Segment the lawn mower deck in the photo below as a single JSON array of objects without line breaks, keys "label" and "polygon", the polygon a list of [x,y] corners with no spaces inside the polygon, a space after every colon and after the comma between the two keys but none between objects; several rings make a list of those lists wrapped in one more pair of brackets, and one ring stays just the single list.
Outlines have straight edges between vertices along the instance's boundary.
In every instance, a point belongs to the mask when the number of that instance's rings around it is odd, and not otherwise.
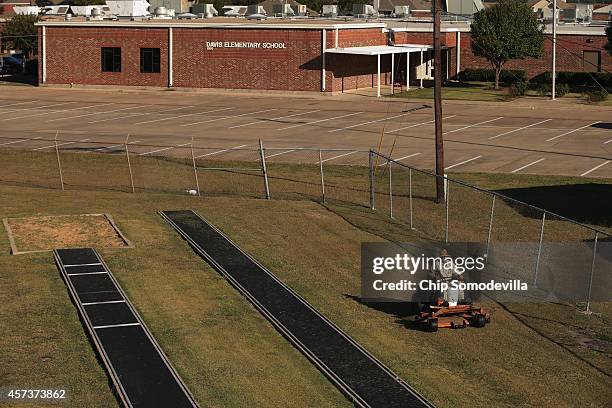
[{"label": "lawn mower deck", "polygon": [[426,331],[435,332],[440,328],[463,328],[470,326],[479,328],[483,327],[490,322],[490,315],[481,307],[477,307],[470,304],[452,306],[448,306],[443,304],[431,305],[419,313],[416,320],[421,324]]}]

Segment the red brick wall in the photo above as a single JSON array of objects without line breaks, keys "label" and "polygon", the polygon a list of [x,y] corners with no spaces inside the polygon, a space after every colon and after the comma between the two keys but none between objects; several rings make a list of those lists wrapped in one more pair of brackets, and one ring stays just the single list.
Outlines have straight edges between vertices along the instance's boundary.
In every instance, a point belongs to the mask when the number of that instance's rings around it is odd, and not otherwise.
[{"label": "red brick wall", "polygon": [[[583,51],[600,51],[602,70],[607,71],[612,70],[612,58],[603,47],[607,41],[606,36],[559,35],[557,37],[557,71],[583,71],[582,56]],[[544,56],[539,59],[528,58],[524,60],[517,60],[508,62],[503,68],[509,69],[526,70],[528,78],[532,78],[542,73],[551,71],[552,42],[547,38],[544,43]],[[486,59],[474,56],[471,45],[471,38],[469,33],[461,33],[461,69],[472,68],[491,68],[490,63]]]},{"label": "red brick wall", "polygon": [[[361,88],[372,87],[376,85],[377,60],[375,56],[340,54],[327,54],[326,59],[326,85],[327,91],[338,92]],[[364,46],[387,45],[387,36],[380,27],[370,29],[338,30],[338,47],[342,48]],[[390,83],[390,75],[391,69],[390,56],[381,56],[381,84]],[[327,48],[335,48],[335,30],[327,30]]]},{"label": "red brick wall", "polygon": [[[288,90],[321,91],[321,54],[322,34],[320,30],[229,29],[199,29],[173,28],[173,59],[174,63],[173,82],[174,87],[227,88],[250,89]],[[207,48],[206,41],[236,41],[270,43],[280,42],[285,43],[286,49]]]},{"label": "red brick wall", "polygon": [[[46,27],[46,83],[53,84],[122,85],[163,87],[168,85],[168,29],[116,28],[74,27]],[[161,64],[159,73],[140,73],[140,48],[160,48]],[[121,72],[101,72],[101,47],[121,47]]]}]

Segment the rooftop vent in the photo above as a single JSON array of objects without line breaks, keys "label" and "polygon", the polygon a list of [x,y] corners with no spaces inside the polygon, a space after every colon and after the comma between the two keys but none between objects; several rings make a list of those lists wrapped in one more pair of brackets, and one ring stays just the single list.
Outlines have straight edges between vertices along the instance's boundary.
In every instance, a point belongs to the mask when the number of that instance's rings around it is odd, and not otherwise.
[{"label": "rooftop vent", "polygon": [[204,18],[210,18],[218,15],[218,11],[215,8],[213,4],[194,4],[191,8],[191,13],[200,15],[201,14],[202,14]]},{"label": "rooftop vent", "polygon": [[249,5],[247,8],[247,13],[246,11],[247,16],[256,15],[261,15],[266,16],[266,12],[263,6],[254,4],[255,5]]},{"label": "rooftop vent", "polygon": [[338,15],[338,6],[336,5],[323,5],[322,8],[322,16],[325,17],[331,18],[339,16]]},{"label": "rooftop vent", "polygon": [[295,13],[290,4],[283,3],[285,4],[273,4],[272,7],[273,15],[276,16],[282,16],[280,17],[289,16],[293,16],[296,14]]},{"label": "rooftop vent", "polygon": [[374,6],[367,4],[353,4],[353,15],[359,17],[369,17],[377,15],[377,11],[375,10]]}]

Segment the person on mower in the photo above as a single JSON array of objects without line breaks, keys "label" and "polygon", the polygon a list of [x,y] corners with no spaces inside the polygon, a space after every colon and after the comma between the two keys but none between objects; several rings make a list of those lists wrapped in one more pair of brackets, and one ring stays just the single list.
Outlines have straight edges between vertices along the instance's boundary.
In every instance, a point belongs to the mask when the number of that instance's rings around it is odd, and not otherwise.
[{"label": "person on mower", "polygon": [[[447,262],[448,258],[452,259],[449,254],[446,248],[442,248],[439,253],[439,256],[441,261],[434,270],[434,275],[436,279],[441,281],[450,285],[454,281],[463,281],[462,273],[459,273],[456,269],[453,263]],[[450,287],[442,293],[443,300],[450,306],[456,306],[459,302],[459,301],[464,299],[464,291]]]}]

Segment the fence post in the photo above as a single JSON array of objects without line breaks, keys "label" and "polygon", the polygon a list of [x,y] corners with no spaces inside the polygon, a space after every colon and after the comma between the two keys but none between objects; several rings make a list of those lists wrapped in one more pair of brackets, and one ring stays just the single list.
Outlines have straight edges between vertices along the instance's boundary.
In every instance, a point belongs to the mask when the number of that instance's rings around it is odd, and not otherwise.
[{"label": "fence post", "polygon": [[447,178],[444,174],[445,188],[445,239],[445,243],[448,243],[449,235],[449,190],[450,184]]},{"label": "fence post", "polygon": [[270,200],[270,195],[267,170],[265,159],[265,151],[263,145],[263,143],[261,139],[259,139],[259,147],[261,163],[262,167],[262,171],[264,178],[264,183],[266,198],[268,200]]},{"label": "fence post", "polygon": [[593,312],[590,311],[590,305],[592,289],[593,277],[595,268],[596,256],[597,247],[598,241],[598,232],[595,232],[594,243],[593,254],[589,284],[587,300],[586,314],[589,315]]},{"label": "fence post", "polygon": [[199,183],[197,169],[194,152],[194,136],[192,136],[191,145],[191,153],[193,168],[197,191],[198,196],[201,196]]},{"label": "fence post", "polygon": [[541,227],[538,252],[536,262],[536,267],[535,272],[534,281],[533,285],[537,287],[537,281],[538,277],[541,252],[543,240],[545,222],[546,216],[546,212],[543,212]]},{"label": "fence post", "polygon": [[486,247],[486,251],[485,255],[488,261],[488,257],[490,246],[492,231],[493,222],[494,216],[494,211],[495,205],[496,195],[492,194],[492,202],[490,216],[490,221],[488,231]]},{"label": "fence post", "polygon": [[389,158],[387,163],[388,167],[389,181],[389,215],[392,220],[393,218],[393,200],[392,179],[392,163]]},{"label": "fence post", "polygon": [[410,224],[410,229],[413,229],[413,206],[412,185],[412,169],[410,166],[409,171],[409,204],[410,218],[409,216]]},{"label": "fence post", "polygon": [[319,150],[319,156],[320,172],[321,184],[322,202],[325,203],[326,201],[325,193],[324,174],[323,169],[322,152],[320,148]]},{"label": "fence post", "polygon": [[56,131],[55,138],[54,137],[55,148],[58,166],[59,178],[60,178],[61,190],[64,191],[64,185],[62,169],[60,157],[59,152],[59,147],[57,141],[59,131]]},{"label": "fence post", "polygon": [[370,201],[370,208],[375,211],[375,196],[374,173],[374,153],[371,149],[369,152],[369,179]]},{"label": "fence post", "polygon": [[125,144],[125,149],[127,162],[129,171],[132,193],[135,193],[135,188],[134,184],[132,168],[131,169],[131,164],[128,147],[130,134],[129,133],[126,137]]}]

